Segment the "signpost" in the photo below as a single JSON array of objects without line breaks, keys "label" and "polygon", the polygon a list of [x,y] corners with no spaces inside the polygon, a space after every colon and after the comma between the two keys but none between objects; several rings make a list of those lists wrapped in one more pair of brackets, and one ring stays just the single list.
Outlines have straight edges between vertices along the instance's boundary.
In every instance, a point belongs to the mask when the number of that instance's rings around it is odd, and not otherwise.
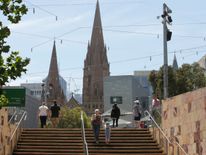
[{"label": "signpost", "polygon": [[0,95],[3,94],[1,95],[5,95],[8,100],[8,104],[5,106],[10,107],[24,107],[25,105],[25,101],[26,91],[24,87],[3,87],[5,88],[1,88],[0,91]]}]

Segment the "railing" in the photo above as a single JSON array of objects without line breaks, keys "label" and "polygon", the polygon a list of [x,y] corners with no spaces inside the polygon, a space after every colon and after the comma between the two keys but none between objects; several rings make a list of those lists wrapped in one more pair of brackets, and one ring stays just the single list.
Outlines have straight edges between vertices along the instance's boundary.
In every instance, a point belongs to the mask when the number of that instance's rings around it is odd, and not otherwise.
[{"label": "railing", "polygon": [[[18,123],[17,123],[15,128],[11,135],[10,139],[9,139],[8,143],[10,146],[10,151],[12,152],[14,148],[15,144],[16,145],[19,135],[18,133],[21,131],[20,126],[21,125],[23,120],[26,120],[27,114],[27,113],[28,112],[24,111]],[[14,138],[15,136],[15,140]]]},{"label": "railing", "polygon": [[89,155],[88,149],[88,145],[86,141],[85,131],[84,122],[83,116],[83,112],[81,110],[81,127],[82,133],[83,143],[84,153],[85,155]]},{"label": "railing", "polygon": [[15,111],[11,117],[9,121],[10,124],[12,120],[15,116],[16,118],[16,115],[17,111],[15,109]]},{"label": "railing", "polygon": [[[173,147],[173,151],[175,151],[177,152],[173,154],[178,155],[188,155],[182,147],[176,140],[172,140],[172,141],[168,138],[162,129],[157,123],[150,113],[146,110],[144,113],[150,118],[157,128],[157,129],[159,132],[158,137],[159,137],[158,141],[161,146],[165,148],[164,149],[167,155],[170,155],[170,147]],[[156,138],[156,134],[155,134],[156,132],[153,127],[153,134],[154,138]],[[177,147],[175,149],[174,147],[174,143]],[[161,139],[161,135],[163,136]]]}]

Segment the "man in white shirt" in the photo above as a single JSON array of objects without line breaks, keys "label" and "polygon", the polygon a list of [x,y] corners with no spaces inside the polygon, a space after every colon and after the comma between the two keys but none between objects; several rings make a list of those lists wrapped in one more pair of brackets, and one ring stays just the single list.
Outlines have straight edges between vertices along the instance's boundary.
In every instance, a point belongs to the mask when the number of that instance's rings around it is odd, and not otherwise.
[{"label": "man in white shirt", "polygon": [[46,124],[48,113],[48,108],[45,104],[45,103],[44,101],[40,107],[39,106],[39,111],[38,115],[40,119],[41,123],[41,128],[44,128]]}]

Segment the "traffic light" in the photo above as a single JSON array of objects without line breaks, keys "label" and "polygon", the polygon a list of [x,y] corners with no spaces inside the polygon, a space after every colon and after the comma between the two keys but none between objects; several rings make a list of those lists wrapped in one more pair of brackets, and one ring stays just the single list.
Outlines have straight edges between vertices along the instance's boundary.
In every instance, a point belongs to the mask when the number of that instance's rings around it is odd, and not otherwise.
[{"label": "traffic light", "polygon": [[167,30],[167,41],[170,41],[172,36],[172,32],[168,29]]}]

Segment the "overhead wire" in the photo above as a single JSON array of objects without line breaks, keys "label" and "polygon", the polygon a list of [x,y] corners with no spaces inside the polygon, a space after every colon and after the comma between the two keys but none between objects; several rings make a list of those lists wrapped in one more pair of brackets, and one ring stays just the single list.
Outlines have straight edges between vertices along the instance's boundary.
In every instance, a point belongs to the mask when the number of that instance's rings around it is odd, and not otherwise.
[{"label": "overhead wire", "polygon": [[[70,31],[64,33],[54,38],[57,39],[58,39],[66,35],[74,32],[82,28],[85,28],[83,27],[80,27],[76,28]],[[48,40],[33,46],[31,49],[31,51],[35,48],[45,44],[49,42],[54,40],[55,39],[50,39]],[[67,41],[68,41],[68,40],[67,39]]]},{"label": "overhead wire", "polygon": [[[58,20],[58,16],[55,14],[41,7],[40,6],[33,3],[28,0],[25,0],[26,2],[39,9],[39,10],[43,10],[42,11],[47,13],[53,16],[55,16],[56,22]],[[34,9],[33,12],[34,14]]]},{"label": "overhead wire", "polygon": [[[21,34],[19,35],[24,35],[32,37],[36,37],[48,39],[53,40],[54,38],[47,36],[36,34],[22,32],[14,31],[12,31],[12,33]],[[88,44],[86,42],[74,40],[67,39],[61,38],[62,39],[55,38],[56,40],[63,41],[71,42],[81,44]]]},{"label": "overhead wire", "polygon": [[[160,53],[158,54],[150,55],[142,57],[138,57],[134,58],[121,60],[115,61],[111,61],[109,64],[121,63],[134,61],[139,60],[148,59],[150,62],[151,58],[157,57],[160,56],[164,55],[162,54],[164,53]],[[175,54],[179,52],[180,54],[187,53],[193,53],[192,55],[196,54],[197,50],[196,52],[197,49],[206,48],[206,45],[201,45],[203,46],[198,46],[189,48],[181,49],[173,51],[168,52],[168,54]],[[83,69],[83,67],[81,66],[77,67],[73,67],[61,69],[60,72],[71,70],[76,70]],[[39,74],[44,73],[45,75],[46,71],[42,72],[30,73],[27,75],[29,75]],[[96,65],[90,65],[90,67],[99,67]],[[206,52],[206,50],[204,51],[205,50],[201,51],[198,53]],[[195,50],[196,51],[191,51],[191,50]]]}]

